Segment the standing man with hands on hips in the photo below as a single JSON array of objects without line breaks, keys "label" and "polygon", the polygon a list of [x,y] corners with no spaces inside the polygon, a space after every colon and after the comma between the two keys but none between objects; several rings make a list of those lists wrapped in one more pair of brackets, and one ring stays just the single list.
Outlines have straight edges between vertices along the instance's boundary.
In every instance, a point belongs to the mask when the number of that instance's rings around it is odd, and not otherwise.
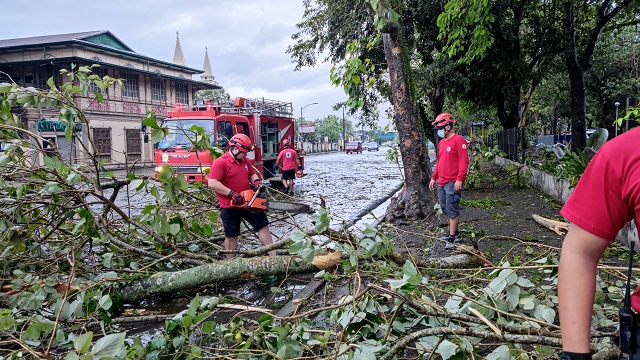
[{"label": "standing man with hands on hips", "polygon": [[[266,246],[273,242],[269,227],[269,222],[266,215],[263,211],[256,212],[232,207],[231,204],[241,205],[245,201],[239,192],[259,187],[261,181],[253,168],[251,160],[246,158],[248,153],[254,150],[253,143],[246,134],[236,134],[229,140],[228,151],[223,155],[213,161],[209,172],[208,186],[216,192],[220,206],[220,212],[225,234],[224,246],[225,250],[237,250],[238,246],[237,240],[240,234],[241,222],[245,218],[256,232],[261,243]],[[227,260],[233,258],[236,254],[226,253]],[[267,253],[271,256],[275,256],[277,252],[273,250]]]},{"label": "standing man with hands on hips", "polygon": [[449,234],[441,239],[447,242],[444,249],[455,249],[454,243],[458,242],[462,239],[458,229],[459,222],[461,190],[468,172],[469,161],[467,141],[461,136],[452,131],[455,121],[451,114],[447,113],[443,113],[438,115],[433,123],[438,132],[438,135],[441,139],[438,145],[438,151],[436,165],[428,188],[433,191],[437,182],[439,204],[444,215],[448,217],[449,230]]}]

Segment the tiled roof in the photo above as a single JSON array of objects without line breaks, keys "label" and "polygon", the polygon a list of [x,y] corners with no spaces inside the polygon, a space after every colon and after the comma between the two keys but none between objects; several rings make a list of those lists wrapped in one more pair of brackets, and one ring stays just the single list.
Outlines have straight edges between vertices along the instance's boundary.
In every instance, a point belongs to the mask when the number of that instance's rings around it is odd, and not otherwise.
[{"label": "tiled roof", "polygon": [[0,48],[19,46],[37,45],[64,42],[75,40],[81,40],[93,36],[108,33],[107,29],[98,31],[82,32],[66,34],[49,35],[32,37],[1,40],[0,41]]}]

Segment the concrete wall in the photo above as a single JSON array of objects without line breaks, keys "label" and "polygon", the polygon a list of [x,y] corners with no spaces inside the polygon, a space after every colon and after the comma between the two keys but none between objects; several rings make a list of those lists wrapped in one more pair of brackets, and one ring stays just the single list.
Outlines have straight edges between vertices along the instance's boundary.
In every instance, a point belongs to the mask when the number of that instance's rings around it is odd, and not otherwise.
[{"label": "concrete wall", "polygon": [[[569,181],[562,179],[558,179],[553,175],[551,175],[537,169],[526,167],[531,171],[532,175],[530,179],[530,185],[563,204],[567,201],[572,191],[569,187]],[[617,234],[616,239],[627,245],[632,241],[638,242],[638,232],[634,223],[630,222]],[[522,166],[518,163],[501,157],[496,157],[495,163],[503,167],[509,165]],[[636,246],[637,251],[640,253],[640,249]]]}]

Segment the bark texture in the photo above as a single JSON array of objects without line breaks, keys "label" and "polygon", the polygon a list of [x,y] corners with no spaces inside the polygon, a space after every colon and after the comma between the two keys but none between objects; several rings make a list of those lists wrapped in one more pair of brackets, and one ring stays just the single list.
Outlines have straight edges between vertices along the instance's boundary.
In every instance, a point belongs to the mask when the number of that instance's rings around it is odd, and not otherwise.
[{"label": "bark texture", "polygon": [[411,70],[405,58],[409,54],[404,54],[402,34],[397,25],[390,25],[382,35],[386,60],[388,65],[393,105],[395,112],[395,122],[399,137],[399,146],[404,168],[404,177],[405,185],[401,193],[393,200],[388,208],[386,218],[389,222],[396,218],[409,218],[416,219],[426,217],[433,213],[432,205],[429,199],[428,185],[431,174],[431,166],[422,128],[418,119],[418,114],[413,98]]},{"label": "bark texture", "polygon": [[314,265],[305,263],[295,256],[279,256],[275,257],[237,258],[228,261],[224,261],[203,265],[180,271],[172,272],[162,272],[156,273],[145,279],[125,286],[121,291],[123,301],[128,302],[137,301],[155,295],[180,291],[206,285],[218,281],[237,279],[244,277],[250,277],[281,274],[311,272],[320,270]]}]

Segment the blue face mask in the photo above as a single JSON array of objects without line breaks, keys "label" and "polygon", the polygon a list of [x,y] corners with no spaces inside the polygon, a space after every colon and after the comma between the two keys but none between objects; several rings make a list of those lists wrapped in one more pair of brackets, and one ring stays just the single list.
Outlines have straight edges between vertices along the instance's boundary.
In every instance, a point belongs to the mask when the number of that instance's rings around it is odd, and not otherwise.
[{"label": "blue face mask", "polygon": [[440,129],[436,131],[438,132],[437,133],[438,137],[443,138],[444,138],[445,134],[445,130],[444,129]]}]

